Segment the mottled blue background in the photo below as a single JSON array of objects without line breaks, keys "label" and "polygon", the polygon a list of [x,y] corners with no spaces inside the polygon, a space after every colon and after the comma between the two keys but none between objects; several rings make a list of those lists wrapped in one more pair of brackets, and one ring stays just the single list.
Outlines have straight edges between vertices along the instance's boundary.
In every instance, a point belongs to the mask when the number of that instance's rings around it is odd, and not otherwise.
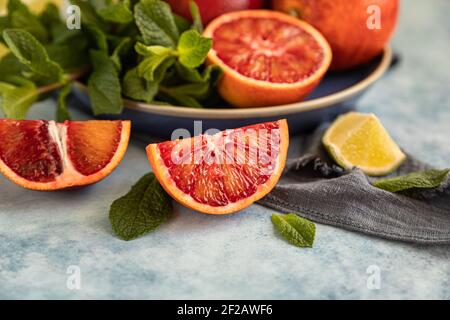
[{"label": "mottled blue background", "polygon": [[[450,246],[419,246],[387,241],[319,224],[314,249],[300,249],[287,244],[275,234],[270,219],[271,211],[257,205],[232,216],[205,216],[177,206],[171,220],[156,232],[132,242],[123,242],[113,236],[108,219],[109,206],[113,200],[127,192],[132,184],[149,169],[143,144],[133,141],[123,162],[114,174],[95,186],[68,192],[42,193],[24,190],[0,177],[0,298],[78,299],[107,298],[219,299],[224,298],[258,299],[263,298],[375,299],[422,298],[450,299]],[[398,142],[411,153],[436,166],[450,168],[450,2],[446,0],[403,0],[401,23],[393,44],[402,57],[401,64],[373,87],[358,105],[361,111],[376,113]],[[81,269],[81,290],[69,290],[66,285],[67,277],[66,271],[69,265],[78,265]],[[381,290],[369,290],[366,285],[367,275],[366,270],[372,264],[381,268]],[[30,118],[51,118],[54,111],[54,102],[50,100],[34,106]],[[86,117],[73,110],[77,118]]]}]

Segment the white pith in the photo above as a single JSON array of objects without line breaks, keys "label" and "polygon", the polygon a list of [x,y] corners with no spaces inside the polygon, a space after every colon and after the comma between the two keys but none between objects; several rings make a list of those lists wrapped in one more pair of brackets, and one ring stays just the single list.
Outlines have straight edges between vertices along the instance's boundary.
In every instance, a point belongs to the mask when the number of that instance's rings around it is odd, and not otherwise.
[{"label": "white pith", "polygon": [[86,176],[77,171],[70,158],[68,153],[67,138],[67,133],[68,123],[57,123],[53,121],[48,121],[48,131],[50,139],[56,144],[61,160],[63,169],[62,173],[52,181],[48,182],[33,182],[22,177],[17,174],[0,159],[0,170],[4,175],[17,184],[23,187],[34,190],[53,190],[66,188],[76,186],[80,186],[94,183],[104,178],[111,173],[123,156],[127,148],[131,125],[129,121],[122,121],[122,126],[121,139],[115,153],[106,166],[94,174]]}]

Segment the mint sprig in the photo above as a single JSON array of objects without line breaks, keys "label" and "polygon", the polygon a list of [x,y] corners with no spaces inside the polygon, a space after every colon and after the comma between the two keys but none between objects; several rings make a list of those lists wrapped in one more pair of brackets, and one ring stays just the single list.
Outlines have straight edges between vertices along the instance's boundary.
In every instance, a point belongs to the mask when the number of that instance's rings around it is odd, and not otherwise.
[{"label": "mint sprig", "polygon": [[278,214],[272,214],[272,221],[277,231],[289,242],[294,245],[298,247],[312,247],[314,242],[315,236],[315,224],[306,219],[302,218],[295,214],[291,213],[286,215]]},{"label": "mint sprig", "polygon": [[175,48],[179,37],[179,32],[169,5],[165,2],[157,0],[141,0],[135,7],[135,18],[136,24],[140,31],[146,45],[158,45]]},{"label": "mint sprig", "polygon": [[153,231],[168,219],[172,212],[172,204],[171,199],[163,189],[153,173],[149,173],[140,179],[132,188],[129,193],[113,202],[110,209],[109,217],[113,230],[118,237],[124,240],[133,240],[149,232]]},{"label": "mint sprig", "polygon": [[60,81],[62,79],[63,71],[61,67],[56,63],[50,60],[47,52],[42,44],[28,32],[20,29],[7,29],[3,31],[3,38],[11,51],[23,65],[27,66],[30,70],[40,77],[45,78],[47,83]]},{"label": "mint sprig", "polygon": [[[0,17],[0,40],[6,43],[11,52],[0,59],[2,89],[0,93],[2,110],[6,117],[24,118],[32,103],[42,98],[45,94],[64,87],[62,98],[66,97],[67,84],[82,76],[87,85],[94,115],[122,113],[122,97],[162,105],[168,104],[195,107],[221,103],[216,88],[222,73],[218,67],[204,65],[213,41],[200,35],[203,29],[198,8],[193,1],[190,5],[193,23],[172,13],[169,3],[159,0],[139,0],[95,1],[71,0],[72,4],[78,5],[81,10],[81,29],[68,29],[56,6],[50,3],[40,15],[35,15],[19,0],[8,0],[8,15]],[[64,103],[60,103],[56,113],[59,119],[67,118]],[[29,81],[27,85],[10,82],[14,78]],[[24,95],[23,99],[17,99],[17,95]]]},{"label": "mint sprig", "polygon": [[123,107],[123,103],[121,95],[121,86],[119,76],[116,67],[111,59],[102,51],[91,51],[91,60],[94,70],[88,81],[88,90],[90,97],[94,114],[96,115],[108,113],[111,114],[121,114]]},{"label": "mint sprig", "polygon": [[448,178],[450,173],[450,169],[440,170],[433,169],[425,171],[412,173],[407,175],[396,177],[377,180],[373,185],[378,188],[391,192],[396,193],[402,192],[414,189],[431,189],[440,187]]},{"label": "mint sprig", "polygon": [[38,92],[36,87],[33,82],[23,78],[16,77],[8,79],[10,83],[0,82],[0,106],[7,118],[24,119],[29,109],[38,98]]}]

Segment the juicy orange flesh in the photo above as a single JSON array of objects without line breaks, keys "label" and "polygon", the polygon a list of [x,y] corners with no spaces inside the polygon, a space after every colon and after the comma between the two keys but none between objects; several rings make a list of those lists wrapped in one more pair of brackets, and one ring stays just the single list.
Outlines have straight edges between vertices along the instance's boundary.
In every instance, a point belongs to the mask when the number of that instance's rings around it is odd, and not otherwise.
[{"label": "juicy orange flesh", "polygon": [[121,139],[122,121],[85,121],[83,122],[69,122],[67,131],[68,141],[67,139],[68,154],[76,170],[83,175],[91,175],[96,173],[103,169],[110,161],[114,155],[119,145]]},{"label": "juicy orange flesh", "polygon": [[6,119],[0,119],[0,158],[8,167],[21,177],[31,181],[44,183],[54,181],[56,177],[62,173],[63,169],[62,159],[56,143],[51,137],[48,130],[48,122],[39,120],[21,121]]},{"label": "juicy orange flesh", "polygon": [[213,35],[213,46],[218,56],[224,63],[244,76],[258,80],[274,83],[293,83],[301,81],[313,75],[321,66],[324,56],[323,49],[312,35],[298,26],[271,18],[253,17],[247,17],[225,23],[217,28]]},{"label": "juicy orange flesh", "polygon": [[[244,127],[240,129],[223,131],[213,136],[200,136],[189,139],[165,142],[158,145],[159,152],[170,176],[178,188],[184,193],[189,195],[199,203],[218,207],[227,205],[249,197],[256,193],[258,187],[266,182],[274,172],[279,153],[280,139],[280,129],[277,122]],[[174,153],[176,157],[174,162]]]}]

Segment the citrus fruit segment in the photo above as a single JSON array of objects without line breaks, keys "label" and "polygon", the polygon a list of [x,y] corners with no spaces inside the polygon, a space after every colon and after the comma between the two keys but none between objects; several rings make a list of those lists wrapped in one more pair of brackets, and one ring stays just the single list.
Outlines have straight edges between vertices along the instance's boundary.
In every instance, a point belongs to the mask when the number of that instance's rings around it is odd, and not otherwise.
[{"label": "citrus fruit segment", "polygon": [[372,114],[366,114],[351,112],[339,117],[328,129],[323,137],[323,143],[326,148],[335,161],[344,168],[350,169],[354,167],[358,167],[368,175],[377,176],[387,175],[393,171],[405,160],[406,156],[392,139],[377,117]]},{"label": "citrus fruit segment", "polygon": [[227,130],[211,135],[202,135],[191,138],[148,145],[147,150],[148,158],[155,174],[164,189],[178,202],[188,207],[201,212],[211,214],[227,214],[236,212],[249,206],[270,192],[277,183],[284,168],[287,155],[289,140],[288,126],[286,120],[259,124],[236,129]]},{"label": "citrus fruit segment", "polygon": [[129,121],[95,121],[55,123],[54,121],[0,119],[0,171],[13,182],[25,188],[35,190],[55,190],[95,183],[107,176],[117,167],[124,155],[128,145],[131,125]]},{"label": "citrus fruit segment", "polygon": [[205,30],[204,35],[213,39],[213,46],[208,55],[208,62],[219,66],[225,71],[218,88],[220,93],[230,104],[239,107],[257,107],[292,103],[301,101],[317,86],[329,67],[332,56],[330,47],[326,40],[318,31],[308,24],[285,14],[266,10],[249,10],[230,13],[221,16],[212,21]]}]

